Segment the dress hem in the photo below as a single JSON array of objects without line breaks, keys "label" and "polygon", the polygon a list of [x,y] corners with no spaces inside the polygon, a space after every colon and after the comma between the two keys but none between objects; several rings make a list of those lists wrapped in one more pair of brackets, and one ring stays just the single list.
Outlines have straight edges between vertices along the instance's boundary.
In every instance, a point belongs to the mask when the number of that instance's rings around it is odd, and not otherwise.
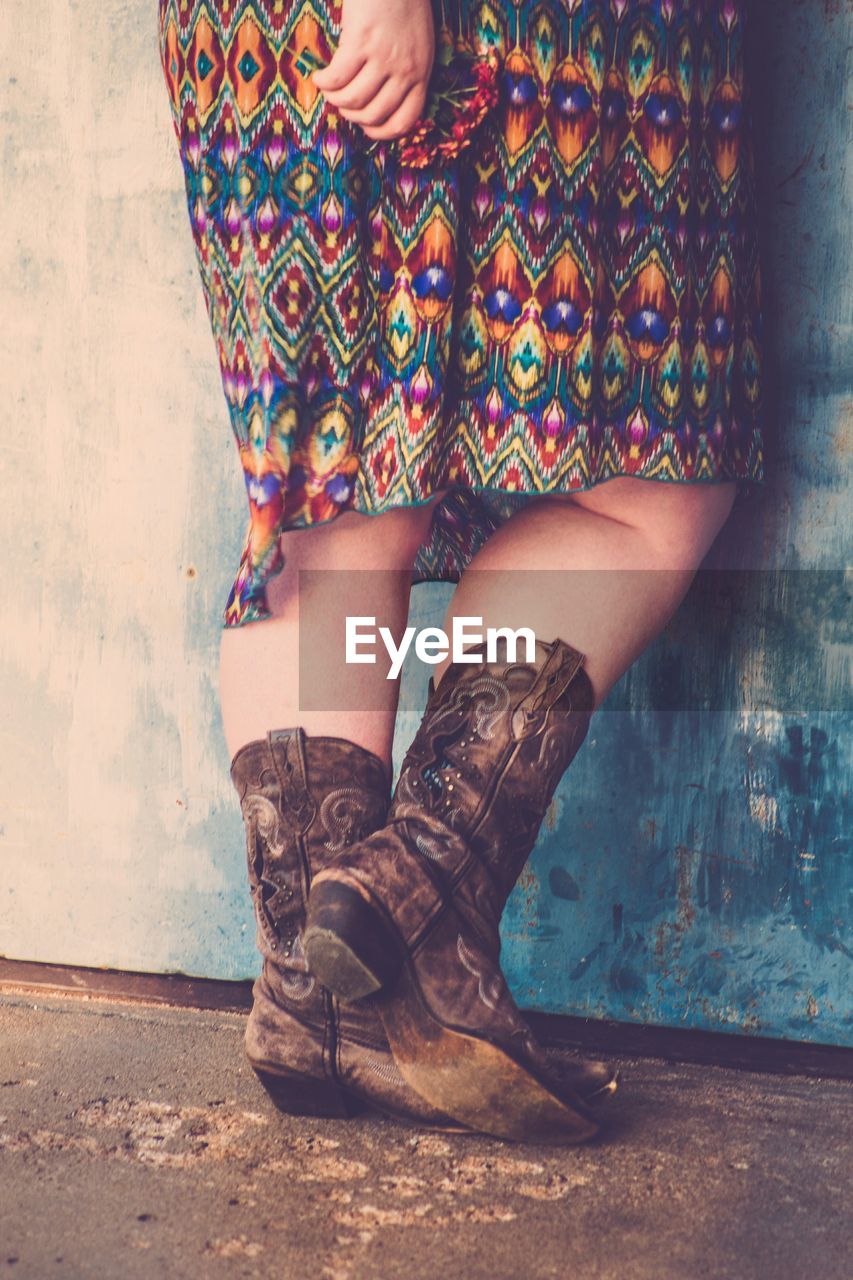
[{"label": "dress hem", "polygon": [[[519,508],[529,501],[554,496],[569,496],[574,493],[587,492],[614,479],[631,479],[660,484],[686,486],[736,484],[735,502],[756,497],[766,488],[767,478],[760,461],[761,471],[741,475],[723,472],[703,477],[697,476],[690,479],[634,473],[621,472],[602,477],[588,484],[576,485],[569,488],[537,491],[517,491],[490,485],[438,485],[433,493],[421,500],[391,503],[384,507],[365,510],[355,507],[343,508],[329,516],[311,521],[290,523],[280,529],[280,533],[328,525],[347,511],[370,517],[383,515],[393,510],[420,508],[434,502],[438,493],[445,489],[444,495],[436,505],[436,511],[453,494],[475,493],[502,496],[511,501],[517,499]],[[283,571],[286,564],[278,537],[279,554],[264,576],[263,581],[241,609],[234,609],[236,581],[223,614],[222,629],[230,630],[274,617],[266,601],[266,591],[271,580]],[[448,570],[445,574],[419,575],[413,564],[412,586],[428,582],[458,582],[467,565],[458,570]]]}]

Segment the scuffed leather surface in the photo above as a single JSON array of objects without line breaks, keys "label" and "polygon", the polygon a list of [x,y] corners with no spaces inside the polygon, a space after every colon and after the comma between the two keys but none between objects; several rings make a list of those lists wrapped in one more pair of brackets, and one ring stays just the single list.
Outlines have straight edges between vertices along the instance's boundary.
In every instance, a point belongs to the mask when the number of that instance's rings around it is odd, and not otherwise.
[{"label": "scuffed leather surface", "polygon": [[[295,1011],[289,1009],[274,997],[266,976],[267,965],[253,987],[253,1005],[247,1021],[245,1040],[246,1054],[254,1067],[278,1068],[320,1079],[333,1076],[331,1068],[334,1054],[334,1035],[332,1021],[324,1015],[322,1022],[304,1022]],[[306,1010],[309,1016],[316,1013],[316,1006]]]},{"label": "scuffed leather surface", "polygon": [[503,662],[450,665],[438,689],[431,688],[422,722],[405,757],[384,827],[333,860],[323,878],[356,879],[383,905],[406,943],[421,995],[434,1017],[446,1026],[499,1043],[543,1080],[553,1079],[568,1102],[577,1102],[572,1086],[587,1081],[583,1073],[551,1074],[546,1055],[513,1001],[500,966],[499,921],[507,899],[532,847],[556,786],[587,734],[594,700],[592,686],[582,667],[583,655],[559,639],[549,644],[537,641],[536,662]]},{"label": "scuffed leather surface", "polygon": [[[431,696],[422,723],[404,759],[388,816],[390,822],[409,818],[422,824],[426,816],[463,838],[472,860],[476,857],[508,897],[535,842],[544,815],[558,783],[586,736],[594,700],[593,690],[582,664],[584,655],[558,639],[549,645],[537,640],[535,663],[515,662],[502,661],[478,664],[452,664]],[[468,867],[448,867],[452,880],[466,874]],[[483,653],[482,644],[471,651]]]},{"label": "scuffed leather surface", "polygon": [[312,872],[381,823],[387,809],[389,784],[383,764],[375,755],[342,739],[308,736],[298,729],[274,731],[242,748],[233,759],[230,772],[240,801],[246,832],[247,867],[256,923],[256,942],[263,959],[263,990],[273,1002],[330,1039],[330,1007],[325,993],[307,969],[300,938]]},{"label": "scuffed leather surface", "polygon": [[536,663],[491,663],[450,665],[437,691],[432,688],[420,727],[406,754],[384,826],[333,860],[323,878],[355,878],[382,902],[408,946],[416,947],[470,878],[474,884],[464,895],[464,912],[474,930],[479,909],[485,913],[491,933],[534,844],[545,813],[559,781],[586,736],[595,697],[578,651],[558,640],[548,644],[538,641]]},{"label": "scuffed leather surface", "polygon": [[307,896],[313,876],[341,851],[370,834],[385,819],[390,787],[385,768],[375,755],[343,739],[309,736],[300,729],[276,731],[240,750],[232,762],[231,775],[239,796],[246,829],[248,871],[257,927],[256,941],[264,960],[262,973],[253,986],[253,1006],[247,1022],[245,1048],[251,1063],[336,1081],[373,1105],[397,1115],[440,1127],[453,1125],[404,1083],[391,1054],[382,1023],[373,1007],[343,1012],[308,970],[301,943]]},{"label": "scuffed leather surface", "polygon": [[416,1093],[402,1077],[389,1048],[374,999],[369,998],[352,1005],[344,1005],[334,1001],[340,1033],[337,1041],[336,1074],[344,1086],[383,1111],[440,1129],[461,1128]]}]

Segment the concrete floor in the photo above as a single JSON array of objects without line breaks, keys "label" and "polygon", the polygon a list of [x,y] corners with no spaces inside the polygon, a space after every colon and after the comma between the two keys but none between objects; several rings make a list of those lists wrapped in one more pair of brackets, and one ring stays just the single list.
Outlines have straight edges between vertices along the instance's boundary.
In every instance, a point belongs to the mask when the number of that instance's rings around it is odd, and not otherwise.
[{"label": "concrete floor", "polygon": [[19,1280],[254,1277],[394,1280],[510,1280],[545,1277],[615,1280],[729,1280],[848,1280],[853,1273],[853,1086],[842,1082],[760,1075],[648,1061],[625,1061],[606,1137],[580,1149],[511,1146],[487,1139],[421,1133],[382,1119],[319,1121],[279,1116],[241,1060],[243,1016],[10,993],[0,998],[0,1273]]}]

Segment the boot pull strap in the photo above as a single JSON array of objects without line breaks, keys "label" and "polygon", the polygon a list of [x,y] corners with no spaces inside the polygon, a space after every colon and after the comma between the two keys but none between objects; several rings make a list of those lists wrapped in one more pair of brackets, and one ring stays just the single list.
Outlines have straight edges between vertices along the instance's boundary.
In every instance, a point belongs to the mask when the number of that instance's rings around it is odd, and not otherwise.
[{"label": "boot pull strap", "polygon": [[514,739],[519,740],[538,731],[549,710],[563,694],[579,672],[586,656],[557,638],[550,647],[550,651],[530,688],[520,700],[513,712],[511,729]]},{"label": "boot pull strap", "polygon": [[304,729],[298,727],[292,730],[280,730],[270,731],[267,736],[271,755],[274,762],[281,792],[282,807],[298,833],[304,835],[311,825],[316,815],[317,807],[309,792]]}]

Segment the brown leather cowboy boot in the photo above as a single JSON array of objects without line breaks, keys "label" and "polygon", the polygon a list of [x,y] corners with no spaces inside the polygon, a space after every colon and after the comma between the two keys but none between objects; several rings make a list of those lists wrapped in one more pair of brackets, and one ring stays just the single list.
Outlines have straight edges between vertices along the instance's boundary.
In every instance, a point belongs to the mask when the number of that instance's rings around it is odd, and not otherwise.
[{"label": "brown leather cowboy boot", "polygon": [[594,1135],[598,1126],[579,1091],[558,1080],[512,1000],[499,965],[499,923],[505,902],[527,859],[556,786],[586,736],[595,698],[579,652],[559,639],[547,644],[537,641],[534,662],[508,661],[505,642],[498,662],[453,663],[429,696],[422,723],[404,761],[385,826],[335,858],[313,884],[303,942],[310,971],[344,1000],[383,991],[378,1007],[396,1063],[407,1082],[434,1105],[470,1126],[508,1138],[576,1142]]},{"label": "brown leather cowboy boot", "polygon": [[270,732],[266,738],[245,745],[235,756],[230,769],[246,824],[248,867],[257,927],[257,944],[265,962],[253,988],[254,1004],[247,1023],[245,1046],[249,1062],[278,1108],[290,1113],[329,1116],[351,1115],[367,1104],[392,1115],[442,1129],[460,1129],[407,1085],[393,1061],[381,1021],[369,1004],[345,1011],[308,971],[299,938],[311,875],[354,841],[369,834],[385,819],[390,789],[386,769],[376,755],[344,739],[308,735],[298,728]]},{"label": "brown leather cowboy boot", "polygon": [[[343,739],[314,737],[297,729],[277,731],[244,747],[235,755],[231,770],[246,825],[249,878],[254,901],[258,945],[265,963],[255,984],[245,1043],[249,1062],[277,1105],[286,1112],[332,1116],[350,1115],[365,1105],[435,1128],[458,1128],[409,1087],[395,1064],[381,1020],[371,1001],[344,1007],[307,972],[299,935],[310,876],[357,840],[382,825],[390,796],[385,766],[371,753]],[[615,1086],[615,1075],[604,1062],[568,1060],[555,1069],[587,1098],[604,1099]]]}]

